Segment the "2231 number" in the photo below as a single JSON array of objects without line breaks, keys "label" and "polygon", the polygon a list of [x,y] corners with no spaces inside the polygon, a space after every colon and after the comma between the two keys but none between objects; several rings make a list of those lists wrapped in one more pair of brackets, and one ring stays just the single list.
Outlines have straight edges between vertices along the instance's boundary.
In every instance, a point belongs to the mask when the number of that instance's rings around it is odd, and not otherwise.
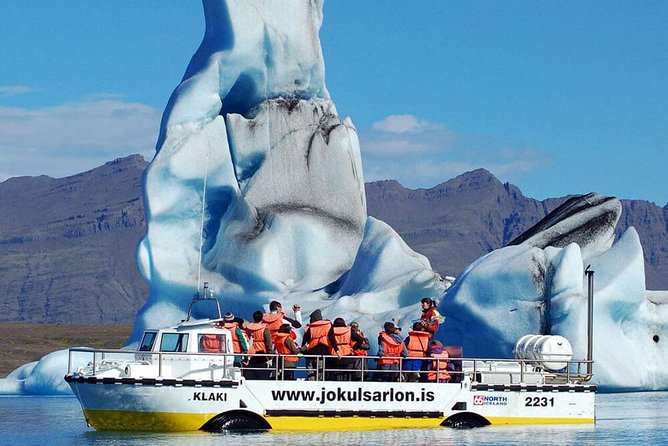
[{"label": "2231 number", "polygon": [[554,398],[552,397],[549,398],[545,397],[525,397],[525,407],[554,407]]}]

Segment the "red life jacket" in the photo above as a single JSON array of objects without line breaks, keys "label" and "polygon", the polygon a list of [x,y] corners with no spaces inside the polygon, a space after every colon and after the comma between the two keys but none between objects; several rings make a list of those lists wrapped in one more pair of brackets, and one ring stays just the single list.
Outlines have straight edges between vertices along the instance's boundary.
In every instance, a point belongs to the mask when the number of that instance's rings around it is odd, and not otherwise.
[{"label": "red life jacket", "polygon": [[248,323],[246,326],[245,331],[249,339],[252,340],[252,345],[250,349],[249,348],[249,353],[264,353],[268,352],[264,336],[266,325],[262,323],[257,323]]},{"label": "red life jacket", "polygon": [[285,344],[286,338],[291,337],[289,333],[284,333],[278,332],[276,335],[276,344],[275,342],[276,350],[279,355],[283,355],[285,361],[289,361],[294,362],[298,361],[299,358],[292,353]]},{"label": "red life jacket", "polygon": [[305,333],[308,332],[310,333],[310,340],[307,345],[306,350],[310,350],[320,344],[324,345],[331,350],[330,342],[328,336],[329,331],[331,327],[331,322],[328,320],[320,320],[308,325],[305,330]]},{"label": "red life jacket", "polygon": [[[367,356],[368,354],[367,350],[361,349],[352,349],[352,354],[354,356]],[[360,330],[358,330],[357,333],[360,337],[365,338],[365,337],[364,333]],[[351,349],[354,346],[355,342],[351,339],[350,343]]]},{"label": "red life jacket", "polygon": [[445,382],[451,378],[451,376],[447,369],[448,363],[447,358],[449,358],[448,352],[444,349],[441,353],[432,353],[432,357],[439,360],[432,361],[432,370],[428,373],[427,377],[428,381],[432,381]]},{"label": "red life jacket", "polygon": [[224,322],[223,327],[227,329],[231,332],[231,334],[233,345],[233,353],[241,353],[242,351],[241,346],[236,330],[238,327],[238,323],[234,322]]},{"label": "red life jacket", "polygon": [[221,345],[220,341],[216,335],[210,334],[206,334],[201,336],[201,352],[208,353],[221,353]]},{"label": "red life jacket", "polygon": [[[351,345],[351,327],[334,327],[333,329],[335,338],[338,346],[340,355],[345,356],[352,355],[353,353]],[[331,354],[336,354],[332,349]]]},{"label": "red life jacket", "polygon": [[431,335],[429,332],[419,331],[410,331],[408,335],[408,339],[409,339],[407,347],[408,353],[408,357],[425,357],[427,352]]},{"label": "red life jacket", "polygon": [[379,365],[394,364],[399,364],[401,355],[403,348],[403,343],[392,338],[390,335],[383,331],[379,334],[380,340],[384,347],[384,356],[378,359],[377,362]]}]

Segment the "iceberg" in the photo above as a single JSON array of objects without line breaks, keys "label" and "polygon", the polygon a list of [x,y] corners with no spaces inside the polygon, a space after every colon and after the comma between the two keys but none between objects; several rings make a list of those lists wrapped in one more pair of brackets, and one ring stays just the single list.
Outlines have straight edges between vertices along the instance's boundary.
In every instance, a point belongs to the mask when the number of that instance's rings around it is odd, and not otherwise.
[{"label": "iceberg", "polygon": [[[407,330],[420,315],[420,298],[429,296],[440,301],[439,311],[447,318],[437,336],[446,345],[463,345],[465,355],[473,357],[512,356],[514,343],[525,334],[560,334],[572,342],[576,358],[585,358],[586,299],[583,269],[590,264],[596,272],[594,356],[596,382],[611,390],[668,389],[666,337],[668,292],[645,292],[642,249],[636,231],[630,228],[614,245],[614,227],[622,210],[618,200],[593,194],[572,199],[514,242],[475,261],[453,283],[433,271],[426,257],[411,250],[393,229],[383,222],[367,216],[358,132],[350,118],[340,118],[325,84],[324,60],[318,34],[323,18],[323,0],[203,0],[206,24],[205,35],[165,108],[155,155],[144,178],[147,232],[138,249],[139,268],[150,285],[148,300],[138,314],[129,343],[136,343],[144,329],[171,325],[185,318],[191,299],[205,280],[227,310],[248,319],[254,310],[266,308],[271,300],[281,300],[285,309],[298,303],[307,314],[319,308],[326,318],[344,317],[347,322],[357,320],[375,347],[376,334],[389,319]],[[63,379],[69,359],[66,351],[59,351],[18,369],[0,383],[0,393],[69,393]]]},{"label": "iceberg", "polygon": [[584,272],[588,266],[595,271],[594,281],[593,336],[594,382],[607,391],[656,390],[668,388],[668,371],[663,366],[668,360],[668,292],[649,292],[645,290],[643,252],[637,232],[631,227],[613,245],[611,235],[621,212],[621,204],[617,199],[591,194],[570,199],[509,246],[494,251],[474,262],[459,276],[438,309],[449,318],[437,336],[445,343],[463,346],[464,355],[471,354],[482,357],[512,357],[515,344],[521,336],[531,333],[559,335],[566,337],[572,344],[575,358],[585,358],[587,346],[587,285]]}]

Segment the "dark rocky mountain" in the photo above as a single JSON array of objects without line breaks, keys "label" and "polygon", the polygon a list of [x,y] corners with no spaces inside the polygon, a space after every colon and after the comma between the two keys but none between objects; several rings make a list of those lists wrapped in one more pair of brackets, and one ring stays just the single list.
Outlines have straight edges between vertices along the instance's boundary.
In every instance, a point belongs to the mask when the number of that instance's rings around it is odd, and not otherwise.
[{"label": "dark rocky mountain", "polygon": [[[0,184],[0,322],[35,322],[129,324],[146,299],[148,288],[137,270],[136,247],[145,230],[142,194],[142,177],[147,164],[142,157],[136,155],[113,161],[93,170],[69,177],[56,179],[44,176],[12,178]],[[540,201],[525,197],[515,185],[501,183],[488,171],[480,169],[462,175],[429,189],[408,190],[395,181],[366,183],[368,214],[390,223],[412,248],[428,256],[434,269],[445,275],[455,275],[477,258],[510,242],[539,221],[569,197]],[[668,289],[668,204],[663,209],[648,201],[622,200],[623,212],[617,230],[618,235],[631,225],[638,229],[645,251],[648,289]]]},{"label": "dark rocky mountain", "polygon": [[126,324],[132,322],[137,311],[145,300],[148,288],[138,271],[135,253],[137,244],[145,230],[142,194],[142,176],[147,164],[140,155],[113,161],[90,171],[64,178],[56,179],[45,176],[12,178],[0,183],[0,321],[42,322],[49,323],[93,323]]},{"label": "dark rocky mountain", "polygon": [[[553,198],[541,201],[525,197],[517,187],[508,183],[503,184],[485,169],[480,169],[463,174],[430,189],[407,190],[394,180],[366,183],[368,213],[390,224],[413,249],[427,256],[435,270],[446,275],[456,275],[474,260],[493,250],[506,245],[535,224],[570,197]],[[618,237],[630,226],[634,226],[639,233],[644,250],[646,267],[646,283],[648,289],[668,289],[668,203],[663,209],[650,202],[637,200],[621,200],[623,210],[616,231]]]}]

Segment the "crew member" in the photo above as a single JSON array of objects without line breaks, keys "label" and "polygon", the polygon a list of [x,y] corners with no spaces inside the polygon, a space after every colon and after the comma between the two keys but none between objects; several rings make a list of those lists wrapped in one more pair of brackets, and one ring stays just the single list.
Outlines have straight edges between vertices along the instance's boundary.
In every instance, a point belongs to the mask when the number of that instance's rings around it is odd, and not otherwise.
[{"label": "crew member", "polygon": [[443,323],[445,319],[437,310],[435,301],[429,297],[423,297],[421,301],[422,312],[421,319],[426,331],[430,333],[431,337],[435,334],[439,327],[439,324]]},{"label": "crew member", "polygon": [[[278,331],[281,325],[285,323],[289,323],[293,327],[298,329],[302,327],[302,316],[299,304],[293,305],[294,319],[287,317],[283,311],[281,303],[277,301],[271,301],[269,305],[269,313],[264,314],[263,321],[270,331],[272,338],[273,338]],[[291,336],[293,340],[296,339],[296,333],[293,331]],[[275,342],[275,339],[272,339]]]}]

